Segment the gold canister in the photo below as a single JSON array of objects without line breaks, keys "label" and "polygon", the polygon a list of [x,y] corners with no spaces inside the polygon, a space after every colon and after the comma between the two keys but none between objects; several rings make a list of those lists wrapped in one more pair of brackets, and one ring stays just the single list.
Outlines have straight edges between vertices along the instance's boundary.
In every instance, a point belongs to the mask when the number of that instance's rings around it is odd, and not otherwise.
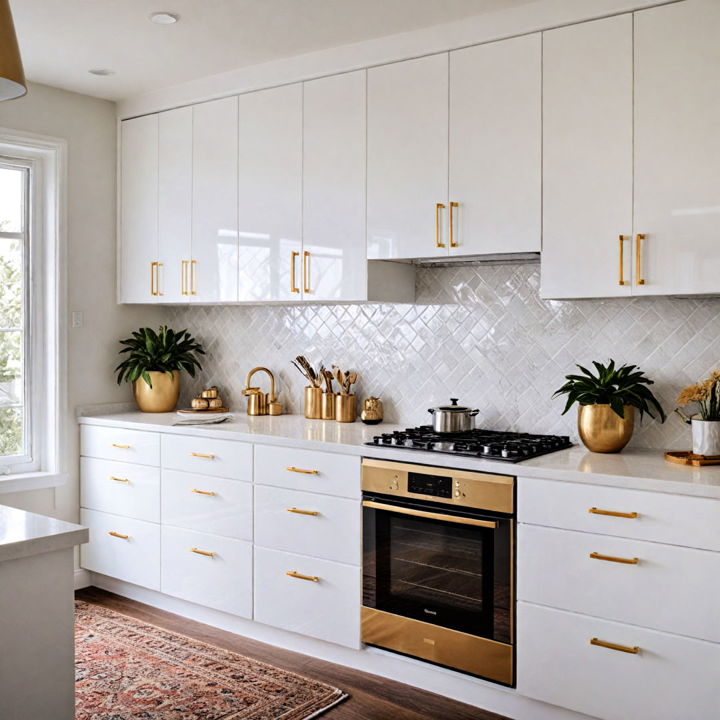
[{"label": "gold canister", "polygon": [[321,403],[321,417],[325,420],[334,420],[336,416],[336,393],[332,392],[323,392]]},{"label": "gold canister", "polygon": [[609,404],[595,404],[593,405],[581,405],[578,414],[578,429],[581,440],[590,451],[601,453],[618,453],[627,445],[632,435],[634,426],[634,407],[625,405],[623,419],[613,411]]},{"label": "gold canister", "polygon": [[305,386],[305,406],[304,417],[310,419],[322,419],[322,400],[323,392],[320,387]]},{"label": "gold canister", "polygon": [[363,401],[363,408],[361,414],[361,421],[367,424],[378,424],[382,422],[383,418],[383,406],[382,402],[379,398],[371,396],[367,398]]},{"label": "gold canister", "polygon": [[355,421],[357,416],[356,411],[356,396],[353,394],[348,394],[342,393],[335,396],[335,419],[339,422],[350,423]]}]

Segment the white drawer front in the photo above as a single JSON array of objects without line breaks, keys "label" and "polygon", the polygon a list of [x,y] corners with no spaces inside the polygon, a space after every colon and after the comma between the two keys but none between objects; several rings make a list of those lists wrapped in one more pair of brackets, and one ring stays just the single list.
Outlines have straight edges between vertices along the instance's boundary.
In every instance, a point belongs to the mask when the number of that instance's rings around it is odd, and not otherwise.
[{"label": "white drawer front", "polygon": [[[361,572],[358,567],[255,547],[254,619],[266,624],[354,648],[360,647]],[[318,578],[316,582],[286,575],[290,572]]]},{"label": "white drawer front", "polygon": [[[154,590],[160,590],[160,526],[156,524],[85,509],[81,511],[81,523],[89,528],[90,541],[81,547],[81,564],[83,568]],[[126,538],[110,535],[110,533],[129,536]]]},{"label": "white drawer front", "polygon": [[[518,599],[712,641],[720,643],[720,553],[684,548],[669,545],[520,524],[518,528]],[[637,564],[618,562],[606,558],[637,560]],[[592,553],[602,557],[590,557]]]},{"label": "white drawer front", "polygon": [[81,507],[153,522],[160,522],[160,469],[156,467],[126,463],[116,461],[82,457],[80,461],[81,483]]},{"label": "white drawer front", "polygon": [[252,478],[252,462],[253,450],[251,444],[230,440],[178,435],[162,435],[162,467],[165,468],[251,482]]},{"label": "white drawer front", "polygon": [[158,433],[113,427],[81,425],[81,455],[90,457],[155,466],[160,466],[160,437]]},{"label": "white drawer front", "polygon": [[273,446],[255,445],[255,482],[261,484],[359,499],[361,493],[360,467],[361,463],[360,457]]},{"label": "white drawer front", "polygon": [[253,487],[251,483],[171,470],[162,469],[162,522],[165,524],[238,539],[253,540]]},{"label": "white drawer front", "polygon": [[255,489],[255,543],[266,548],[288,551],[319,558],[357,565],[361,562],[361,506],[360,501],[258,485]]},{"label": "white drawer front", "polygon": [[[720,662],[720,645],[574,614],[521,602],[518,606],[517,690],[521,694],[606,720],[710,720],[717,717],[720,706],[720,684],[716,681]],[[591,638],[641,650],[633,654],[591,645]]]},{"label": "white drawer front", "polygon": [[[529,478],[518,478],[518,522],[653,541],[710,550],[720,550],[720,500],[657,493]],[[618,517],[601,513],[607,512],[638,513],[636,518]],[[591,507],[600,513],[590,511]]]},{"label": "white drawer front", "polygon": [[244,541],[178,528],[162,526],[162,564],[161,587],[162,592],[205,606],[248,618],[252,618],[252,544]]}]

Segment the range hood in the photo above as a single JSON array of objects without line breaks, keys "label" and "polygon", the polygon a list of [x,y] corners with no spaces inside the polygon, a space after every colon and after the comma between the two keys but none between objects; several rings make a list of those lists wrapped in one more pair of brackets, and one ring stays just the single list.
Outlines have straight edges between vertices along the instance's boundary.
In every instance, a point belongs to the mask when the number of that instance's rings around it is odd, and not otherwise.
[{"label": "range hood", "polygon": [[421,258],[411,260],[412,264],[419,267],[436,266],[478,265],[493,264],[515,264],[540,263],[540,252],[532,253],[507,253],[491,254],[437,257]]}]

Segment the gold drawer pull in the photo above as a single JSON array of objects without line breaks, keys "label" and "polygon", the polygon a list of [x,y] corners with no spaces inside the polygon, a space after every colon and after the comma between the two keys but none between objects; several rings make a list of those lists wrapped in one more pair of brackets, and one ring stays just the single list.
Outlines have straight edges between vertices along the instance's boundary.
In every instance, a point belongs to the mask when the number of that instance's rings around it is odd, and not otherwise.
[{"label": "gold drawer pull", "polygon": [[320,578],[317,576],[304,575],[293,570],[285,572],[287,576],[308,581],[315,582],[319,582]]},{"label": "gold drawer pull", "polygon": [[287,512],[304,515],[313,516],[319,516],[319,511],[304,510],[292,507],[286,509]]},{"label": "gold drawer pull", "polygon": [[215,552],[202,550],[195,547],[193,547],[189,549],[190,552],[207,557],[214,558],[216,554]]},{"label": "gold drawer pull", "polygon": [[193,493],[198,494],[206,496],[214,496],[216,495],[215,491],[206,491],[193,488],[193,489],[189,490]]},{"label": "gold drawer pull", "polygon": [[132,447],[131,446],[126,444],[122,444],[112,443],[112,447],[120,449],[129,449]]},{"label": "gold drawer pull", "polygon": [[625,236],[621,234],[619,237],[619,276],[618,285],[623,286],[627,285],[628,283],[624,278],[624,246]]},{"label": "gold drawer pull", "polygon": [[595,637],[590,640],[590,644],[595,646],[602,647],[613,650],[631,654],[638,654],[640,650],[640,646],[635,646],[631,647],[603,641]]},{"label": "gold drawer pull", "polygon": [[636,239],[636,285],[645,285],[646,283],[645,279],[642,276],[641,264],[642,258],[642,249],[641,242],[647,238],[646,234],[637,234]]},{"label": "gold drawer pull", "polygon": [[110,479],[113,481],[121,483],[130,483],[129,478],[123,478],[114,476],[110,476],[109,480]]},{"label": "gold drawer pull", "polygon": [[635,565],[639,562],[638,558],[626,558],[611,556],[600,554],[596,552],[593,552],[588,555],[592,559],[607,561],[624,564],[630,564]]},{"label": "gold drawer pull", "polygon": [[122,534],[114,531],[110,531],[107,533],[111,536],[121,539],[125,539],[125,540],[129,539],[129,535],[125,534]]},{"label": "gold drawer pull", "polygon": [[441,203],[436,203],[435,214],[435,224],[436,246],[438,248],[446,248],[445,244],[440,240],[440,210],[446,208],[445,204]]},{"label": "gold drawer pull", "polygon": [[600,509],[595,507],[592,507],[587,511],[592,514],[633,519],[638,517],[638,512],[630,512],[630,513],[607,510]]},{"label": "gold drawer pull", "polygon": [[288,466],[290,467],[286,467],[286,471],[305,474],[314,475],[318,475],[320,471],[316,470],[309,470],[305,469],[297,468],[293,466]]},{"label": "gold drawer pull", "polygon": [[211,454],[207,454],[192,452],[188,454],[193,457],[199,458],[210,459],[214,459],[215,455]]}]

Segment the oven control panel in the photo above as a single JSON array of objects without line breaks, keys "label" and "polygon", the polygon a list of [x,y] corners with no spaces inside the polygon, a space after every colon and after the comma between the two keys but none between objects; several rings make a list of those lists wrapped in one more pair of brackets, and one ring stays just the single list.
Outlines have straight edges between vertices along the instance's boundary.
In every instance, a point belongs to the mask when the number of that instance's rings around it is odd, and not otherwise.
[{"label": "oven control panel", "polygon": [[408,492],[412,494],[417,494],[442,498],[450,498],[452,495],[452,478],[422,473],[408,472]]}]

